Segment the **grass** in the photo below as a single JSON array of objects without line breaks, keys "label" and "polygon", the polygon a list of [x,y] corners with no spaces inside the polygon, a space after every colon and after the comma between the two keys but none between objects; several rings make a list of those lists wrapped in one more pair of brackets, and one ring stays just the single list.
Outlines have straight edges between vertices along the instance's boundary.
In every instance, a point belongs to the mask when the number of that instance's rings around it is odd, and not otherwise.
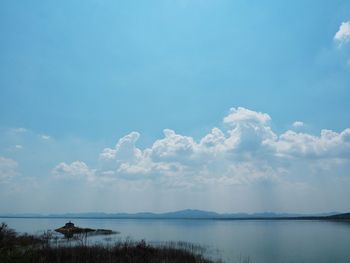
[{"label": "grass", "polygon": [[179,262],[184,263],[214,263],[214,261],[205,258],[200,247],[192,244],[182,242],[180,243],[168,243],[157,246],[152,246],[143,241],[135,242],[127,240],[122,242],[118,242],[113,245],[88,245],[84,242],[77,243],[74,245],[67,244],[63,245],[53,245],[52,236],[49,231],[39,236],[24,234],[19,234],[10,228],[3,222],[0,226],[0,263],[84,263],[175,263]]}]

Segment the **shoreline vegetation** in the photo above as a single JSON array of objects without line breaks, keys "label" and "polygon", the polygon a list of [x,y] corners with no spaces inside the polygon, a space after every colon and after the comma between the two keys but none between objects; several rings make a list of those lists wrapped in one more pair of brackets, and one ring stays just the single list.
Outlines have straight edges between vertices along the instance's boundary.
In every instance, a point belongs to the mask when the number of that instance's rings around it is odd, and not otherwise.
[{"label": "shoreline vegetation", "polygon": [[143,240],[137,242],[128,240],[124,241],[119,241],[112,245],[94,244],[88,244],[85,237],[79,234],[73,243],[69,242],[62,244],[55,243],[52,232],[48,231],[41,235],[18,234],[4,223],[0,224],[0,263],[43,263],[81,263],[85,262],[94,263],[110,263],[114,262],[123,263],[199,263],[224,263],[220,260],[214,261],[203,256],[204,248],[193,244],[182,242],[170,242],[155,246],[150,245]]}]

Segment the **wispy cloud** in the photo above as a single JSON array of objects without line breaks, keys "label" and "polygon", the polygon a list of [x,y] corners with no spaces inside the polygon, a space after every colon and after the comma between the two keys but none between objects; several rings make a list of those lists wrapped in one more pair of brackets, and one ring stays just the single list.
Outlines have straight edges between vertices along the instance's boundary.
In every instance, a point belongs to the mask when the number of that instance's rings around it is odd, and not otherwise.
[{"label": "wispy cloud", "polygon": [[39,136],[44,140],[49,140],[52,138],[48,135],[42,134],[44,135]]},{"label": "wispy cloud", "polygon": [[21,127],[19,128],[13,128],[12,131],[16,133],[24,133],[28,131],[26,128]]}]

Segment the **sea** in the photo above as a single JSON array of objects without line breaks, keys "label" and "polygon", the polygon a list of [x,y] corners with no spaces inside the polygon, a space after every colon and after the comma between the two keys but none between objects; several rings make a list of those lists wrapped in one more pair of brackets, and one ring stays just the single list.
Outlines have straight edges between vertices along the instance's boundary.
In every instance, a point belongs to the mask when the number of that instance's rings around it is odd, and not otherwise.
[{"label": "sea", "polygon": [[302,220],[212,220],[202,219],[198,220],[186,219],[86,219],[64,218],[0,218],[0,222],[5,222],[10,227],[21,233],[40,234],[48,230],[53,230],[64,225],[67,221],[72,221],[76,226],[100,229],[110,229],[119,233],[111,236],[91,237],[90,244],[96,242],[109,244],[115,242],[129,240],[136,241],[143,240],[155,245],[167,242],[186,242],[201,246],[205,251],[205,255],[214,259],[221,259],[225,262],[242,263],[246,261],[252,263],[350,263],[350,222],[341,222]]}]

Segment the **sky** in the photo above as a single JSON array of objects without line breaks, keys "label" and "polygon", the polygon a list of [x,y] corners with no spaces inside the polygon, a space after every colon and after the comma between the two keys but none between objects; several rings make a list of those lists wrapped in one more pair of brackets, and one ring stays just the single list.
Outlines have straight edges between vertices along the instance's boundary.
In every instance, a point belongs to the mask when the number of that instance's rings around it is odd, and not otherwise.
[{"label": "sky", "polygon": [[190,208],[222,212],[260,212],[265,211],[310,213],[335,211],[350,212],[350,51],[350,2],[346,0],[298,0],[294,1],[220,0],[152,0],[148,1],[110,0],[15,1],[5,0],[0,3],[0,213],[129,212],[164,212]]}]

